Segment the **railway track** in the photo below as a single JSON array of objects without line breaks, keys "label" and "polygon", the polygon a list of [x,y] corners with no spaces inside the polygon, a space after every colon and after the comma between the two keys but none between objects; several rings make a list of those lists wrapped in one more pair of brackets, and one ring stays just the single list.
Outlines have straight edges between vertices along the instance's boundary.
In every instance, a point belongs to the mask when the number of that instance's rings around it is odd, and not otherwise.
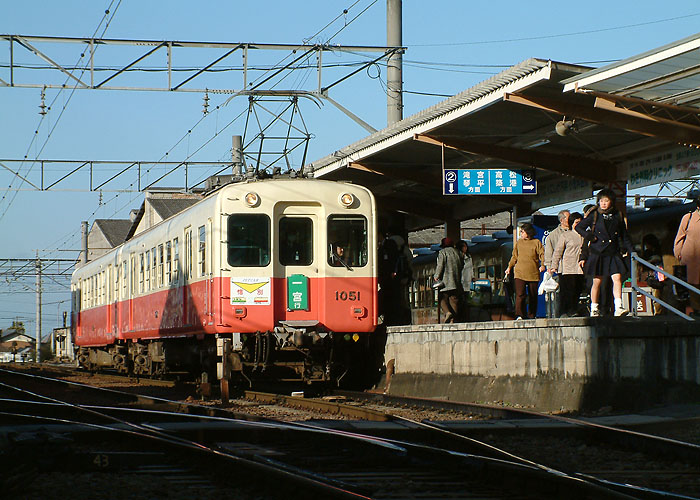
[{"label": "railway track", "polygon": [[[417,495],[427,498],[556,498],[564,495],[568,498],[630,498],[630,494],[617,491],[592,480],[576,478],[537,464],[493,458],[461,451],[322,428],[308,423],[283,423],[270,420],[246,421],[233,418],[176,413],[128,406],[92,405],[95,388],[86,388],[83,402],[76,402],[80,386],[61,383],[62,394],[48,378],[35,379],[31,390],[21,388],[19,378],[32,378],[0,372],[4,379],[0,386],[2,421],[11,416],[15,430],[21,420],[25,435],[38,428],[63,439],[55,439],[56,456],[73,455],[82,447],[99,442],[105,457],[115,457],[128,445],[132,457],[140,450],[162,447],[173,459],[199,470],[204,463],[211,484],[243,481],[257,492],[276,483],[286,494],[294,488],[306,495],[312,491],[317,497],[370,498],[411,498]],[[3,453],[4,459],[18,458],[27,440],[14,440]],[[57,418],[43,412],[31,413],[36,409],[55,411],[60,406],[68,406],[73,413]],[[50,396],[36,391],[37,379],[43,388]],[[115,398],[115,391],[109,391],[109,398]],[[8,392],[18,393],[8,399]],[[17,411],[24,404],[23,412]]]}]

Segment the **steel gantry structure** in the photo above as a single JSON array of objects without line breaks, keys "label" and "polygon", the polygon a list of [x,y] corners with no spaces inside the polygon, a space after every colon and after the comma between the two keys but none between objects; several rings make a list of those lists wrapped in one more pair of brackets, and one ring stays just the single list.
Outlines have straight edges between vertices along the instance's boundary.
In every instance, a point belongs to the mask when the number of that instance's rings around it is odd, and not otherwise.
[{"label": "steel gantry structure", "polygon": [[[36,305],[36,362],[40,361],[40,350],[42,334],[42,308],[43,278],[47,278],[61,285],[69,286],[71,275],[76,263],[75,259],[45,258],[40,258],[37,251],[37,257],[33,259],[21,258],[0,258],[0,279],[4,279],[8,284],[33,278],[35,279]],[[65,280],[69,283],[61,283]]]},{"label": "steel gantry structure", "polygon": [[[391,75],[395,73],[396,58],[405,50],[400,46],[349,46],[325,44],[269,44],[226,42],[210,42],[34,36],[14,34],[0,34],[0,51],[5,43],[9,52],[9,62],[0,73],[0,88],[42,88],[41,115],[49,109],[43,101],[45,89],[147,91],[203,93],[204,114],[209,113],[209,94],[229,95],[224,105],[236,96],[246,96],[249,102],[243,135],[243,156],[259,170],[274,169],[279,163],[288,170],[296,164],[289,159],[295,150],[301,151],[303,156],[297,167],[304,166],[312,133],[306,127],[299,104],[301,98],[320,107],[324,101],[330,103],[370,133],[377,130],[329,95],[330,90],[362,71],[385,60]],[[187,190],[204,182],[202,177],[190,183],[190,171],[207,169],[207,176],[218,175],[231,166],[231,162],[192,162],[188,158],[181,162],[159,161],[122,161],[27,159],[0,159],[0,167],[9,172],[33,190],[47,191],[62,188],[62,182],[83,174],[88,191],[106,191],[130,174],[136,174],[136,180],[112,191],[144,191],[167,177],[171,183],[175,172],[180,174],[177,183]],[[318,78],[305,88],[289,88],[285,80],[294,70],[315,69]],[[251,55],[262,51],[287,53],[270,64],[251,64]],[[361,60],[349,63],[324,63],[324,53],[359,55]],[[240,87],[231,85],[232,79],[216,76],[233,72],[241,74]],[[126,52],[129,58],[127,63],[99,65],[102,61],[123,59]],[[165,62],[154,66],[144,66],[165,52]],[[34,172],[31,178],[21,170],[29,162]],[[196,63],[187,67],[173,64],[176,59]],[[267,104],[282,105],[283,112],[272,111]],[[107,47],[116,47],[125,53],[108,52]],[[230,64],[235,55],[241,55],[240,63]],[[69,65],[63,62],[71,57],[78,62]],[[326,78],[332,67],[335,78]],[[163,73],[163,78],[144,75]],[[391,40],[400,42],[401,38],[394,36]]]},{"label": "steel gantry structure", "polygon": [[[52,89],[72,88],[98,90],[185,92],[238,95],[271,96],[306,96],[327,101],[371,132],[377,131],[329,96],[329,90],[370,66],[403,52],[406,48],[399,46],[360,46],[325,44],[282,44],[230,42],[164,41],[156,40],[34,36],[14,34],[0,34],[0,41],[7,45],[10,63],[5,65],[6,71],[0,79],[0,87]],[[328,83],[323,81],[324,53],[345,53],[364,57],[366,61],[335,66],[345,66],[350,72]],[[100,66],[96,64],[97,48],[107,46],[130,47],[144,51],[128,63],[114,66]],[[305,90],[276,88],[289,72],[310,67],[316,68],[317,78],[313,87]],[[172,64],[176,54],[188,50],[214,49],[224,52],[207,62],[186,67],[179,67]],[[78,60],[88,59],[86,64],[67,65],[50,56],[47,49],[40,49],[39,44],[64,45],[77,48]],[[290,53],[282,61],[271,66],[252,66],[249,62],[251,53],[256,51],[276,51]],[[240,72],[242,76],[241,87],[207,85],[204,76],[223,72]],[[35,78],[22,79],[36,73],[35,69],[51,70],[65,75],[65,82],[30,81]],[[164,81],[157,85],[145,85],[137,77],[129,81],[129,76],[139,72],[161,72],[165,74]],[[166,65],[145,68],[142,63],[160,52],[166,52]],[[22,49],[23,54],[38,58],[45,66],[17,61],[16,48]],[[239,65],[225,67],[222,63],[230,60],[234,54],[240,54],[242,59]],[[179,73],[188,73],[187,77],[177,78]],[[114,85],[116,78],[126,83]],[[258,78],[251,78],[252,74],[262,73]],[[308,63],[309,59],[315,59],[313,66]]]}]

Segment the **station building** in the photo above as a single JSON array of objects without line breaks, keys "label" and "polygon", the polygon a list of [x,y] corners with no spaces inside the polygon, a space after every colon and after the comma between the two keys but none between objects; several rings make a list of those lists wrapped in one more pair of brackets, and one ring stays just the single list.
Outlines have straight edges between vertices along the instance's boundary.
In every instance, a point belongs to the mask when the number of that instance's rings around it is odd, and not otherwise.
[{"label": "station building", "polygon": [[[630,190],[700,175],[700,71],[696,63],[700,55],[700,34],[597,69],[543,59],[529,59],[440,103],[393,124],[304,167],[318,178],[353,181],[372,189],[384,214],[383,229],[398,228],[405,233],[443,224],[445,236],[459,239],[461,223],[509,210],[515,220],[543,208],[590,198],[596,190],[606,187],[614,190],[622,200]],[[581,410],[616,401],[629,407],[692,401],[700,394],[700,328],[693,322],[671,316],[654,317],[537,319],[521,321],[488,321],[476,323],[391,326],[387,328],[385,391],[472,401],[502,401],[549,410]],[[461,184],[463,170],[514,170],[533,172],[537,194],[509,191],[476,192]]]}]

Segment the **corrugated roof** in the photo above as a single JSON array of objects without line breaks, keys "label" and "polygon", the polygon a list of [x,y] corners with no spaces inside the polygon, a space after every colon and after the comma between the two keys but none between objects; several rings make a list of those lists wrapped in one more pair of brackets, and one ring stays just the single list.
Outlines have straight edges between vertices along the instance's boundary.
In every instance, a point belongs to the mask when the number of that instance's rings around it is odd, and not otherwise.
[{"label": "corrugated roof", "polygon": [[700,99],[697,92],[700,87],[700,32],[683,39],[603,67],[585,73],[581,75],[564,80],[564,91],[571,91],[577,88],[594,90],[649,100],[678,104],[696,104]]},{"label": "corrugated roof", "polygon": [[96,219],[94,223],[100,228],[110,246],[114,247],[119,245],[125,241],[130,229],[132,222],[127,219]]},{"label": "corrugated roof", "polygon": [[149,198],[149,202],[153,208],[163,220],[173,216],[200,201],[200,199],[186,198]]},{"label": "corrugated roof", "polygon": [[379,143],[397,135],[405,133],[485,97],[490,94],[497,92],[507,85],[522,79],[538,71],[551,66],[551,61],[531,58],[516,65],[482,82],[443,101],[366,137],[310,164],[307,168],[311,167],[314,172],[352,154]]}]

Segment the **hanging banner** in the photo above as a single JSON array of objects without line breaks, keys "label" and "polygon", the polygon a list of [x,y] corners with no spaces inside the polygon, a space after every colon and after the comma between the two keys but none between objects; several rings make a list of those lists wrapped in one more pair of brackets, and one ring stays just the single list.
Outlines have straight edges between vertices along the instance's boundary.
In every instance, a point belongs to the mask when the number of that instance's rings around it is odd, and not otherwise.
[{"label": "hanging banner", "polygon": [[538,207],[542,208],[590,198],[592,196],[593,184],[591,181],[570,177],[562,177],[554,180],[539,184],[537,203]]},{"label": "hanging banner", "polygon": [[679,146],[665,151],[641,157],[625,163],[628,173],[628,189],[634,189],[661,183],[700,175],[700,149],[684,147]]}]

